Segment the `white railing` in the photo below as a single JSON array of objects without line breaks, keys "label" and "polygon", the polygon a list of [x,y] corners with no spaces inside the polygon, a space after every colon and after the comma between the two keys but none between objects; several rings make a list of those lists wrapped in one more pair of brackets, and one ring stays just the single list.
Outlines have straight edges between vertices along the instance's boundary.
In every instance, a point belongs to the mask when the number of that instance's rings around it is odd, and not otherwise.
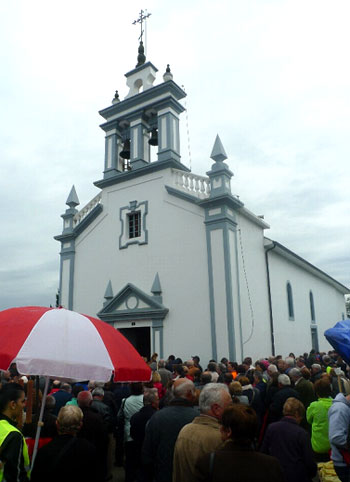
[{"label": "white railing", "polygon": [[174,186],[178,189],[184,190],[185,191],[200,198],[205,198],[209,197],[210,191],[210,181],[208,177],[193,174],[189,172],[181,171],[183,170],[172,169],[172,174],[174,182]]},{"label": "white railing", "polygon": [[94,197],[88,204],[77,213],[75,215],[73,219],[73,225],[74,227],[78,225],[97,205],[101,203],[101,200],[102,196],[100,192],[99,194]]}]

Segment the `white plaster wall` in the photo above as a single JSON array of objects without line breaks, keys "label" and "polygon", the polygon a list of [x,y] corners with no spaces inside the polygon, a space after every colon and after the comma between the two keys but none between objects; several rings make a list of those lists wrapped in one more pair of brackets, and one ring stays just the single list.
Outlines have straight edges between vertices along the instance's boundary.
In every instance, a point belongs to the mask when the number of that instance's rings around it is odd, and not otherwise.
[{"label": "white plaster wall", "polygon": [[[240,279],[240,292],[242,321],[243,357],[250,356],[255,360],[259,358],[271,355],[272,351],[271,343],[266,269],[264,245],[264,232],[262,228],[245,217],[241,214],[237,214],[237,238],[238,260]],[[240,236],[242,241],[243,251],[241,247]],[[252,311],[250,307],[249,296],[251,301]]]},{"label": "white plaster wall", "polygon": [[[344,296],[328,283],[315,276],[311,273],[292,263],[272,250],[269,254],[269,259],[272,299],[273,299],[273,314],[276,350],[276,354],[288,355],[292,350],[296,355],[312,349],[311,338],[311,326],[316,326],[318,331],[319,350],[328,351],[331,347],[323,335],[324,331],[342,319],[342,315],[345,311]],[[293,293],[294,315],[294,321],[289,320],[286,285],[288,280],[291,284]],[[316,324],[312,325],[309,297],[310,289],[313,294],[314,300]]]},{"label": "white plaster wall", "polygon": [[[207,252],[203,209],[168,194],[164,186],[171,183],[169,169],[105,188],[102,195],[103,213],[76,239],[76,249],[74,291],[74,309],[94,316],[102,307],[107,283],[111,279],[114,296],[130,281],[149,295],[156,274],[158,271],[163,292],[163,304],[170,310],[164,322],[164,356],[172,353],[185,359],[198,353],[205,362],[211,358],[210,316],[208,286]],[[119,236],[121,231],[120,208],[134,201],[148,201],[148,214],[146,220],[148,232],[148,245],[132,245],[125,249],[119,249]]]}]

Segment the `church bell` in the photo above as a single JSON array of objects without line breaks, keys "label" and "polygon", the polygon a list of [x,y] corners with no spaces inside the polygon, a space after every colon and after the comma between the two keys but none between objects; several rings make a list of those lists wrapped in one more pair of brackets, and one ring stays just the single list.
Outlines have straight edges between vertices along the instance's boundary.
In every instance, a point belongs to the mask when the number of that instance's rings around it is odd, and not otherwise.
[{"label": "church bell", "polygon": [[153,128],[151,132],[151,136],[148,142],[150,146],[158,146],[158,132],[156,128]]},{"label": "church bell", "polygon": [[130,139],[126,139],[124,143],[123,149],[122,150],[119,155],[121,157],[124,159],[130,159]]}]

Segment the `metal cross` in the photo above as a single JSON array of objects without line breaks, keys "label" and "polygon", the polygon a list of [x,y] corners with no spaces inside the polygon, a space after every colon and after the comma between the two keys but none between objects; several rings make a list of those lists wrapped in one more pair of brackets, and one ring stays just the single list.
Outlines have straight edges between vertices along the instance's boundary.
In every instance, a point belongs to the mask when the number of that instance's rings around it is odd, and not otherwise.
[{"label": "metal cross", "polygon": [[152,14],[150,13],[145,12],[147,11],[141,10],[139,16],[140,17],[131,24],[135,25],[140,22],[141,32],[139,39],[142,43],[143,32],[144,34],[143,25],[143,21],[144,21]]}]

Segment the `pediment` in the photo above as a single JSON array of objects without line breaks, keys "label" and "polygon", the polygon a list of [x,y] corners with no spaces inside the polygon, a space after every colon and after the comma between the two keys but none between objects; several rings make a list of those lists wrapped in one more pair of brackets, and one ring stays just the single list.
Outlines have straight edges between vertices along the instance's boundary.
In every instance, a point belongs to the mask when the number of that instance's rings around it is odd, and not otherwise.
[{"label": "pediment", "polygon": [[129,283],[116,295],[109,301],[97,315],[101,320],[109,322],[120,321],[126,321],[132,319],[155,319],[164,318],[168,312],[168,310],[161,302],[159,296],[153,296],[146,293],[137,287],[130,283]]}]

